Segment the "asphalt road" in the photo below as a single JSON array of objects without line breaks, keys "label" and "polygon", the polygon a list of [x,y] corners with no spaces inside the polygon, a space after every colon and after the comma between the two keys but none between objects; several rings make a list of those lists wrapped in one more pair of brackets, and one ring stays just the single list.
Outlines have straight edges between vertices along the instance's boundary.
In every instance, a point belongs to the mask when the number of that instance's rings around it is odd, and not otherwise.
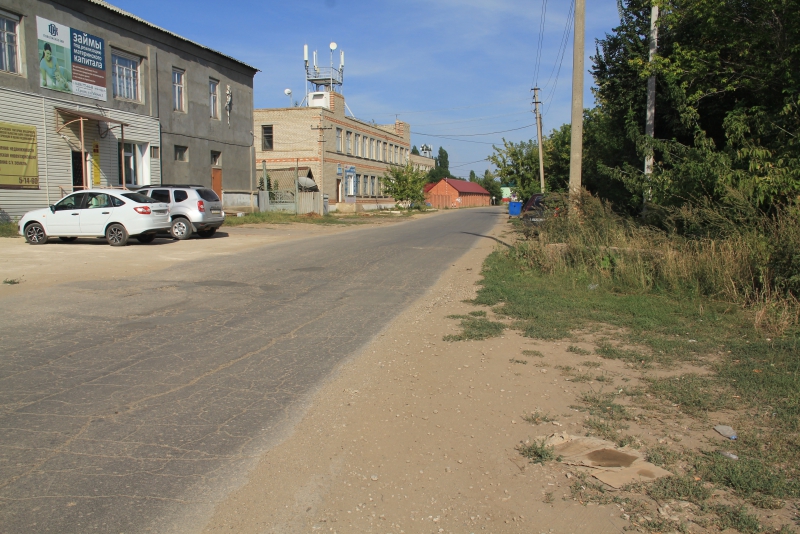
[{"label": "asphalt road", "polygon": [[264,451],[281,438],[302,413],[303,405],[340,362],[353,355],[497,222],[502,213],[496,207],[455,211],[398,224],[266,246],[231,255],[188,263],[141,277],[66,284],[4,300],[0,321],[0,531],[7,533],[165,532],[197,530],[225,491],[239,483]]}]

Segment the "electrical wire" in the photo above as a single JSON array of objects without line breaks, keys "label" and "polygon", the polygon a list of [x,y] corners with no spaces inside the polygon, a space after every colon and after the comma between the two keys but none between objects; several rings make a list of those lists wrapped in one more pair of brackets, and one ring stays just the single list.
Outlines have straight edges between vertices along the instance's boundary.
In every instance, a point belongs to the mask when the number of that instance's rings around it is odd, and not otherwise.
[{"label": "electrical wire", "polygon": [[[375,114],[375,116],[384,116],[391,115],[395,116],[437,112],[444,111],[448,111],[486,107],[499,104],[503,104],[511,102],[523,102],[523,100],[515,98],[506,100],[486,103],[476,105],[447,108],[443,108],[430,110],[410,111],[406,111],[394,113]],[[524,101],[526,104],[529,103],[527,97]]]},{"label": "electrical wire", "polygon": [[[566,46],[570,32],[565,31],[564,38],[562,42],[561,56],[558,68],[552,89],[546,100],[547,102],[547,107],[544,112],[543,116],[547,114],[552,104],[552,99],[555,93],[557,87],[561,69],[566,50]],[[574,21],[574,10],[575,4],[573,0],[570,7],[570,11],[567,20],[565,30],[572,27],[572,21]]]},{"label": "electrical wire", "polygon": [[454,124],[468,122],[473,122],[483,120],[488,120],[488,119],[504,117],[522,115],[528,111],[523,112],[519,112],[497,115],[481,117],[471,119],[467,119],[456,121],[452,121],[435,123],[431,123],[415,124],[415,126],[428,126],[441,125]]},{"label": "electrical wire", "polygon": [[[499,131],[485,133],[471,134],[445,134],[454,137],[469,137],[491,135],[524,129],[537,125],[534,123],[522,127]],[[412,134],[429,136],[434,137],[442,137],[439,135],[431,134],[427,134],[418,132],[411,131]]]},{"label": "electrical wire", "polygon": [[448,168],[454,168],[463,167],[469,165],[470,165],[481,162],[488,161],[487,158],[486,158],[479,160],[457,165],[452,165]]},{"label": "electrical wire", "polygon": [[460,139],[449,137],[439,135],[425,134],[421,134],[417,133],[417,135],[421,135],[424,136],[444,139],[461,142],[465,142],[477,144],[496,145],[497,143],[482,141],[476,141],[472,140]]},{"label": "electrical wire", "polygon": [[541,57],[544,33],[544,29],[546,16],[547,0],[542,0],[542,5],[538,38],[537,43],[537,56],[534,71],[534,78],[533,76],[534,87],[538,82],[538,76],[541,63]]},{"label": "electrical wire", "polygon": [[[560,44],[556,58],[563,57],[570,33],[571,23],[570,25],[571,20],[574,16],[574,0],[570,4],[567,18],[565,23],[565,27],[562,35]],[[547,88],[551,80],[556,69],[556,62],[554,61],[550,74],[546,83],[541,86],[544,91]]]}]

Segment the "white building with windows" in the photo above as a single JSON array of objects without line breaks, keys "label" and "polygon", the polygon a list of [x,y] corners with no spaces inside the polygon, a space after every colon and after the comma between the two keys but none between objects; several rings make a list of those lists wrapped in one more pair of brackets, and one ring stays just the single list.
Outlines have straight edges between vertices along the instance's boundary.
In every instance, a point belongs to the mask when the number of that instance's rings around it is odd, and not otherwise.
[{"label": "white building with windows", "polygon": [[92,187],[132,187],[156,184],[196,184],[211,187],[222,196],[254,192],[253,79],[257,69],[154,25],[101,0],[0,0],[0,220],[13,220],[29,210],[49,205],[73,190]]}]

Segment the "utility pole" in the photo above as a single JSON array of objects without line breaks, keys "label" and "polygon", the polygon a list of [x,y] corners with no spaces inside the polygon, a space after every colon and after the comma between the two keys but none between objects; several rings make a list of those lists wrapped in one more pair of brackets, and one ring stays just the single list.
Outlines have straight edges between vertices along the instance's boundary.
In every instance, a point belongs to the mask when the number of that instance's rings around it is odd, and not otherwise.
[{"label": "utility pole", "polygon": [[536,117],[538,140],[539,162],[540,186],[542,194],[545,192],[545,181],[544,172],[543,155],[542,132],[542,120],[540,108],[539,93],[539,88],[537,87],[533,89],[534,93],[534,112]]},{"label": "utility pole", "polygon": [[320,181],[319,190],[320,188],[321,201],[324,207],[324,153],[325,149],[324,130],[330,130],[334,128],[331,126],[326,127],[322,126],[315,126],[311,125],[311,130],[318,130],[320,133],[320,158],[321,162],[320,173]]},{"label": "utility pole", "polygon": [[571,130],[570,164],[569,187],[570,198],[574,201],[579,198],[582,185],[581,169],[582,163],[583,108],[584,64],[585,5],[585,0],[575,0],[573,63]]},{"label": "utility pole", "polygon": [[[656,81],[655,75],[651,75],[648,79],[647,86],[646,135],[652,138],[654,137],[655,114]],[[650,37],[649,46],[649,60],[651,67],[657,50],[657,43],[658,35],[657,22],[659,14],[659,9],[657,5],[652,5],[651,10]],[[644,171],[646,181],[650,184],[650,177],[652,173],[654,158],[652,150],[649,150],[645,158]],[[647,202],[650,192],[648,186],[648,191],[643,193],[643,205]]]}]

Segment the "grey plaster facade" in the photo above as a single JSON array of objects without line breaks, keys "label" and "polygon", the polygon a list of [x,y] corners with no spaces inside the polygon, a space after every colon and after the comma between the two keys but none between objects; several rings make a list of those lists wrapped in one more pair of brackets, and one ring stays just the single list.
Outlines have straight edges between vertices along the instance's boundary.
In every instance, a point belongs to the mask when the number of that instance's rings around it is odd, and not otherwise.
[{"label": "grey plaster facade", "polygon": [[[5,13],[18,18],[19,65],[16,72],[0,71],[0,88],[34,97],[52,98],[105,112],[127,112],[157,119],[160,125],[160,149],[150,155],[160,159],[160,179],[162,183],[212,185],[212,168],[221,169],[223,190],[248,191],[254,189],[253,108],[253,78],[257,69],[151,24],[100,0],[0,0],[0,15]],[[37,16],[103,39],[107,96],[106,101],[56,91],[40,85],[40,49],[37,37]],[[112,51],[138,59],[138,98],[134,100],[115,97],[112,90]],[[173,68],[184,72],[184,110],[173,110]],[[211,112],[209,83],[211,79],[218,81],[218,111],[216,119]],[[188,148],[186,161],[176,160],[175,145]],[[233,103],[229,119],[225,108],[227,87],[231,90]],[[111,185],[120,183],[120,173],[108,179]],[[217,165],[212,165],[212,151],[218,153]],[[13,195],[14,191],[5,191],[2,195]],[[44,165],[40,154],[40,168]]]}]

